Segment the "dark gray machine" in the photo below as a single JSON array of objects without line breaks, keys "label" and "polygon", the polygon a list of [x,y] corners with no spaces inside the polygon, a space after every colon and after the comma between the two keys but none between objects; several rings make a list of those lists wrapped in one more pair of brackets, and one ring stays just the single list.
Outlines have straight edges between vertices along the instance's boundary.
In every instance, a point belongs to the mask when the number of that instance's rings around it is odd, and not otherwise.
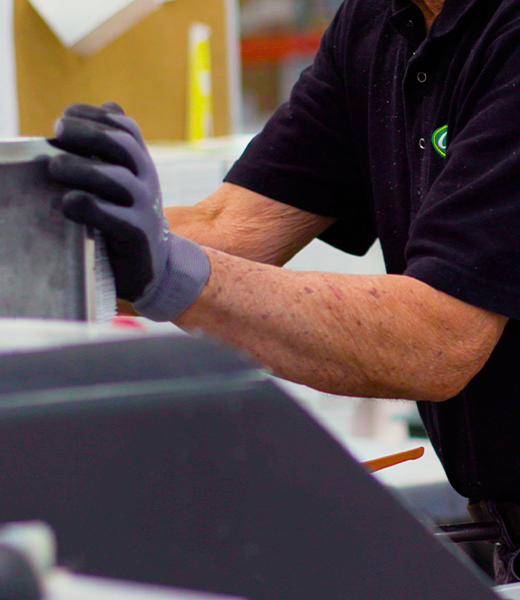
[{"label": "dark gray machine", "polygon": [[256,600],[462,600],[491,600],[498,597],[463,558],[439,541],[386,489],[373,478],[298,405],[249,360],[213,340],[180,336],[148,336],[25,351],[0,357],[0,446],[2,458],[0,477],[0,522],[40,519],[54,527],[59,545],[59,563],[84,573],[228,594]]}]

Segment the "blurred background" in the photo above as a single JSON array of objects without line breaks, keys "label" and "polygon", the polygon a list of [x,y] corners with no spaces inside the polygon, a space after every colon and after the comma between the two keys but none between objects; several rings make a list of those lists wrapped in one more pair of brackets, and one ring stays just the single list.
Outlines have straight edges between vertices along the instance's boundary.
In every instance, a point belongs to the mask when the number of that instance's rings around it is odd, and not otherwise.
[{"label": "blurred background", "polygon": [[[186,113],[190,27],[195,23],[207,25],[210,38],[214,136],[257,131],[276,107],[287,98],[291,87],[302,69],[312,61],[322,33],[340,4],[340,0],[151,0],[113,0],[88,2],[53,0],[1,0],[2,32],[4,62],[9,62],[8,39],[12,33],[16,56],[19,132],[23,135],[47,135],[64,105],[79,100],[99,103],[109,97],[118,101],[137,117],[148,140],[181,140],[187,138]],[[8,80],[9,66],[2,65],[3,80]],[[9,31],[12,21],[14,32]]]},{"label": "blurred background", "polygon": [[341,3],[340,0],[240,0],[240,28],[242,40],[244,127],[246,131],[254,131],[258,129],[277,106],[288,98],[292,87],[301,72],[311,61],[317,49],[321,35]]},{"label": "blurred background", "polygon": [[[117,101],[140,124],[159,172],[165,205],[193,204],[218,188],[224,175],[279,104],[286,100],[301,71],[313,61],[321,35],[342,2],[335,0],[88,0],[0,0],[0,137],[52,136],[53,124],[67,105],[76,101],[97,104],[110,100]],[[402,490],[410,490],[421,506],[438,520],[463,518],[465,502],[451,491],[438,460],[425,437],[414,403],[336,397],[286,382],[281,383],[361,460],[422,444],[426,447],[425,458],[380,475],[383,481]],[[326,270],[349,273],[384,273],[384,265],[378,243],[363,258],[349,257],[315,240],[287,265],[289,269]]]}]

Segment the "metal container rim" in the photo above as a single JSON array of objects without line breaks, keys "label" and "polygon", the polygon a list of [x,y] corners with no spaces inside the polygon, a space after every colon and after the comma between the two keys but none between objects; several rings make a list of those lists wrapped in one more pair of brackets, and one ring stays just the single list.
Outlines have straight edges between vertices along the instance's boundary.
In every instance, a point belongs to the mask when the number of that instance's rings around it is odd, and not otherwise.
[{"label": "metal container rim", "polygon": [[62,153],[62,151],[50,145],[45,137],[19,137],[17,138],[0,138],[0,164],[21,163],[33,160],[37,157],[42,155],[53,156]]}]

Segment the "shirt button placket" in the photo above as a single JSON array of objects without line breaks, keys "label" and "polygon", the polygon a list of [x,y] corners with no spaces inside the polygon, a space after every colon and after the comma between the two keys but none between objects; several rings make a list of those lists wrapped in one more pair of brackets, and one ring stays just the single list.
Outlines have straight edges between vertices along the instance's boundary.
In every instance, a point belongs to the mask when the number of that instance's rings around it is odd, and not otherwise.
[{"label": "shirt button placket", "polygon": [[[419,72],[418,72],[416,77],[418,82],[422,84],[426,82],[427,80],[427,75],[425,72],[421,71]],[[421,137],[419,140],[419,148],[423,151],[426,147],[426,142],[425,138]]]}]

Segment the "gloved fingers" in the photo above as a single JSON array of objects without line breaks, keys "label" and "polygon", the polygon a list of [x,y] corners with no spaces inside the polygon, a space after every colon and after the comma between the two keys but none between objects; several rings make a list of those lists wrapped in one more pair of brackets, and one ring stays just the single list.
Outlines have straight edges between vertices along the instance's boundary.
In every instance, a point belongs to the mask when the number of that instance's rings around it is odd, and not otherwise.
[{"label": "gloved fingers", "polygon": [[132,135],[139,143],[144,149],[146,146],[141,130],[136,121],[129,117],[125,115],[115,114],[111,113],[108,117],[111,124],[126,131]]},{"label": "gloved fingers", "polygon": [[51,158],[49,165],[49,173],[54,180],[71,188],[91,193],[118,205],[130,207],[135,203],[134,194],[141,193],[141,184],[132,172],[123,167],[103,163],[97,160],[89,159],[71,154],[61,154]]},{"label": "gloved fingers", "polygon": [[144,142],[142,144],[133,136],[127,132],[113,128],[106,131],[106,135],[113,140],[114,143],[120,144],[127,152],[132,161],[135,166],[135,173],[139,176],[145,176],[149,175],[151,171],[155,171],[155,167]]},{"label": "gloved fingers", "polygon": [[125,111],[124,110],[120,105],[113,101],[109,101],[102,104],[101,108],[108,110],[108,112],[115,114],[125,115]]},{"label": "gloved fingers", "polygon": [[135,211],[114,205],[86,192],[76,190],[66,193],[63,199],[63,211],[66,216],[77,223],[84,224],[99,230],[105,236],[110,263],[115,276],[116,290],[118,297],[134,302],[141,294],[153,277],[153,270],[152,259],[149,252],[149,244],[146,234],[131,219]]},{"label": "gloved fingers", "polygon": [[73,104],[66,108],[63,116],[85,119],[124,130],[134,136],[140,144],[144,146],[144,140],[140,129],[135,120],[125,114],[124,110],[116,102],[107,102],[99,107],[86,104]]},{"label": "gloved fingers", "polygon": [[122,130],[116,130],[112,126],[74,117],[63,117],[56,124],[56,137],[47,141],[59,148],[78,155],[90,157],[95,156],[106,162],[126,167],[136,174],[143,169],[143,149],[131,134]]},{"label": "gloved fingers", "polygon": [[78,190],[73,190],[64,195],[62,211],[71,220],[97,229],[106,235],[108,240],[111,239],[118,242],[130,241],[136,236],[135,227],[126,221],[125,216],[125,209],[103,200],[92,194]]},{"label": "gloved fingers", "polygon": [[123,109],[115,103],[106,103],[106,105],[98,106],[82,103],[77,103],[67,106],[63,112],[63,116],[68,117],[84,118],[102,123],[106,123],[107,115],[111,112],[116,112],[120,114],[124,114]]}]

